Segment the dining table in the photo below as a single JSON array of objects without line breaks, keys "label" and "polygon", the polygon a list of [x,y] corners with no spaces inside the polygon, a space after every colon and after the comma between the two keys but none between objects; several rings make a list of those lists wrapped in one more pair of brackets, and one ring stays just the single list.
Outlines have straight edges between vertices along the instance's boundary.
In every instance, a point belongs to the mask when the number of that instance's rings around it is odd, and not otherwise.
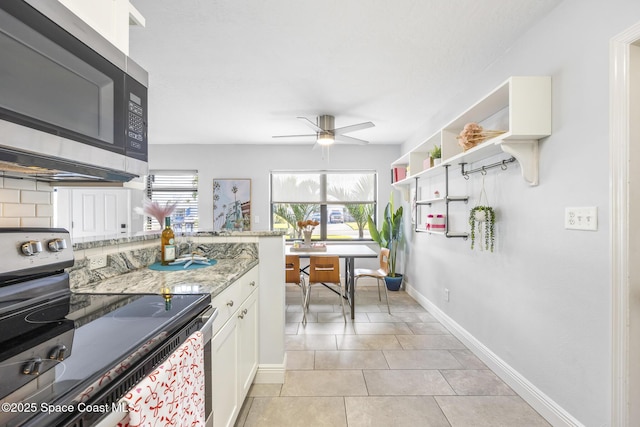
[{"label": "dining table", "polygon": [[[356,244],[326,243],[326,250],[319,250],[315,247],[307,248],[303,247],[295,248],[291,245],[285,245],[285,251],[286,255],[296,255],[302,258],[309,258],[312,256],[337,256],[344,259],[345,289],[351,313],[351,319],[354,319],[355,297],[355,258],[378,258],[378,253],[373,250],[366,244]],[[306,267],[301,269],[302,273],[306,273]]]}]

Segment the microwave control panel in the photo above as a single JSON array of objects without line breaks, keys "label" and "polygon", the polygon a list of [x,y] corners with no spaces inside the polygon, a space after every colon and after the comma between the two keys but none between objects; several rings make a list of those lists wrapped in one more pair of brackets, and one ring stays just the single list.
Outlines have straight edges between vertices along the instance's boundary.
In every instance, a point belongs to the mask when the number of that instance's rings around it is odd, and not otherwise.
[{"label": "microwave control panel", "polygon": [[147,122],[146,99],[147,89],[132,79],[128,79],[126,92],[127,96],[127,105],[125,109],[126,125],[126,155],[132,157],[147,161]]}]

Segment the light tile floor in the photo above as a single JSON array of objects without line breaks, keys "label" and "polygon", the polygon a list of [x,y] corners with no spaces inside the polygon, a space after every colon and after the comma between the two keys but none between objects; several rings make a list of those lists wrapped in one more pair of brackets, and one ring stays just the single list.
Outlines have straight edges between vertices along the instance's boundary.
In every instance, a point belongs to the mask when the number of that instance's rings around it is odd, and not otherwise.
[{"label": "light tile floor", "polygon": [[284,385],[253,384],[236,423],[236,427],[335,426],[363,427],[430,426],[466,427],[470,426],[511,427],[550,426],[547,422],[432,316],[404,292],[390,292],[391,316],[387,312],[384,294],[379,302],[377,286],[367,286],[363,278],[357,290],[355,319],[345,325],[337,295],[320,285],[313,285],[308,323],[303,326],[300,291],[295,285],[287,285],[285,342],[287,354],[287,369]]}]

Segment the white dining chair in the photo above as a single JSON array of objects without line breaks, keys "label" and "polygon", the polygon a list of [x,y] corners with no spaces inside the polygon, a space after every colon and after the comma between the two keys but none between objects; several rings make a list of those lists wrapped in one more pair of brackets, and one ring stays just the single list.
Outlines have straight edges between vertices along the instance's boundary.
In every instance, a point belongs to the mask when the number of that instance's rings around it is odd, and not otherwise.
[{"label": "white dining chair", "polygon": [[388,260],[390,251],[386,248],[381,248],[379,255],[379,268],[375,270],[371,269],[358,268],[354,270],[354,286],[357,285],[358,279],[365,277],[375,278],[377,280],[379,299],[381,302],[380,284],[384,287],[386,298],[388,313],[391,314],[390,311],[389,301],[387,288],[384,279],[388,274]]}]

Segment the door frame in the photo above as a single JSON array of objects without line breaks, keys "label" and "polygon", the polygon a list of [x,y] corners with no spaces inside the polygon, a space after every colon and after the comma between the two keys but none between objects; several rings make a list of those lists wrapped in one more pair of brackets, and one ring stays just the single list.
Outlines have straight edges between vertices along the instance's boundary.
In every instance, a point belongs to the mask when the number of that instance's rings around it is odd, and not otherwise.
[{"label": "door frame", "polygon": [[630,78],[629,72],[630,46],[640,40],[640,22],[613,38],[610,43],[610,116],[609,173],[611,189],[610,204],[611,217],[610,230],[611,281],[612,343],[611,378],[611,426],[629,426],[631,422],[639,421],[629,419],[630,375],[629,362],[630,358],[629,331],[629,311],[631,307],[629,265],[629,234],[630,230],[628,210],[629,206],[629,152],[631,141],[629,127],[631,119],[629,110]]}]

